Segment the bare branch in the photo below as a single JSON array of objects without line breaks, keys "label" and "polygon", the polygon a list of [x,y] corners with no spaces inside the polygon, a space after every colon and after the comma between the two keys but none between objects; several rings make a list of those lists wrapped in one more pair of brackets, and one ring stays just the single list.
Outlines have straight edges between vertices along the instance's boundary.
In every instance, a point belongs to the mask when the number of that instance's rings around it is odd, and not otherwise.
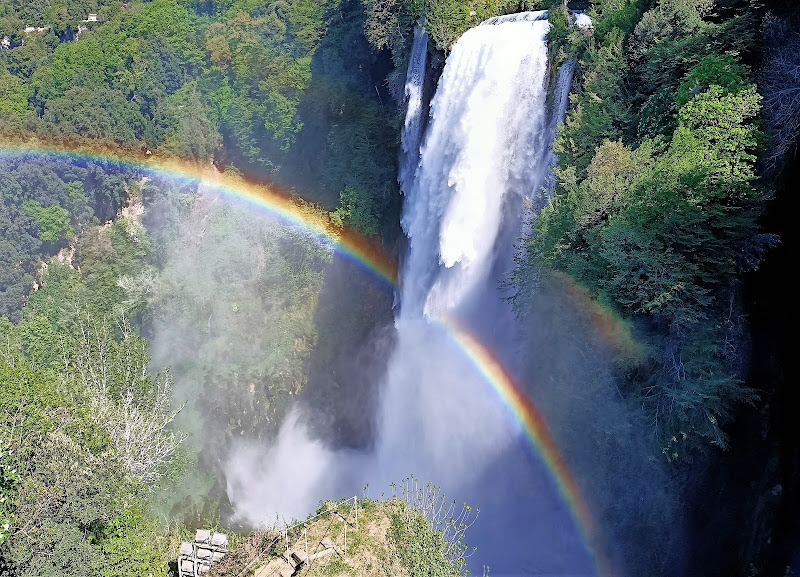
[{"label": "bare branch", "polygon": [[765,160],[768,170],[773,171],[779,169],[786,157],[796,149],[798,136],[800,132],[800,34],[788,21],[768,13],[764,20],[764,38],[766,46],[765,59],[759,74],[760,90],[763,96],[763,117],[772,136]]},{"label": "bare branch", "polygon": [[131,477],[149,486],[156,484],[163,475],[166,465],[173,461],[185,435],[172,429],[171,425],[184,405],[173,410],[172,379],[167,370],[151,377],[148,369],[149,359],[145,340],[137,335],[124,317],[119,321],[118,328],[122,338],[117,342],[106,323],[96,322],[87,315],[86,322],[78,324],[80,337],[65,354],[65,365],[73,367],[72,376],[92,409],[91,414],[93,422],[107,430],[121,460]]}]

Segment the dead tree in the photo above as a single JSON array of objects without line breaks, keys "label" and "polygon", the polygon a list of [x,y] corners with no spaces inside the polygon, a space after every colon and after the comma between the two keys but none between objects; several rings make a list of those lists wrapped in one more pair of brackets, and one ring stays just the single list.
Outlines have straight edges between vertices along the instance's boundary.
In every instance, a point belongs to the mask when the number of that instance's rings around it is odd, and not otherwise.
[{"label": "dead tree", "polygon": [[800,133],[800,32],[786,19],[767,14],[764,20],[763,36],[765,43],[765,52],[764,59],[759,75],[760,90],[763,96],[763,116],[770,135],[770,142],[764,159],[767,170],[774,173],[780,169],[787,156],[795,151]]},{"label": "dead tree", "polygon": [[171,376],[167,370],[152,375],[148,368],[150,361],[145,340],[137,335],[124,317],[117,326],[122,338],[115,338],[109,325],[88,317],[79,321],[79,337],[64,350],[64,364],[91,408],[91,416],[97,425],[106,429],[120,459],[132,478],[152,487],[159,481],[167,465],[174,460],[179,446],[185,438],[184,434],[173,429],[172,423],[184,405],[174,408]]}]

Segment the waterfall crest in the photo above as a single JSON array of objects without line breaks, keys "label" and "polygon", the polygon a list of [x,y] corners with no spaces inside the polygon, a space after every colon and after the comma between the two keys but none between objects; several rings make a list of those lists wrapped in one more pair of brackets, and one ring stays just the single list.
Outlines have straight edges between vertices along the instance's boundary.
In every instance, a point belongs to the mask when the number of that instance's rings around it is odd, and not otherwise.
[{"label": "waterfall crest", "polygon": [[512,22],[531,22],[541,20],[547,20],[549,10],[542,10],[538,11],[530,11],[497,16],[487,19],[479,25],[484,26],[497,25]]}]

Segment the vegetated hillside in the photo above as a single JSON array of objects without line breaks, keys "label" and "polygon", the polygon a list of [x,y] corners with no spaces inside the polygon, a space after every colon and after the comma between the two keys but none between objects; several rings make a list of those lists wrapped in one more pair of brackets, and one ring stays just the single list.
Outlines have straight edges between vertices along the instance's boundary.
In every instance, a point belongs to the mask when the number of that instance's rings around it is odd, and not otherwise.
[{"label": "vegetated hillside", "polygon": [[[174,544],[147,507],[147,499],[153,488],[168,481],[169,471],[180,450],[181,435],[169,427],[174,417],[171,379],[167,373],[151,374],[146,342],[125,322],[117,324],[75,309],[59,310],[60,298],[47,307],[52,317],[61,316],[63,324],[53,323],[46,315],[32,315],[17,327],[0,319],[0,338],[3,342],[0,363],[0,567],[3,575],[139,575],[164,573]],[[66,286],[53,284],[52,289],[63,291]]]},{"label": "vegetated hillside", "polygon": [[[0,132],[4,139],[55,142],[71,147],[80,144],[132,151],[147,150],[203,164],[214,158],[219,166],[231,165],[289,189],[295,187],[306,200],[324,205],[340,224],[354,227],[371,236],[381,233],[390,240],[397,235],[398,200],[396,178],[399,109],[384,88],[380,65],[362,33],[364,14],[358,2],[251,2],[189,2],[170,0],[119,2],[44,0],[33,2],[0,1],[0,37],[6,39],[0,51]],[[17,316],[42,258],[55,254],[78,228],[113,218],[125,198],[119,186],[112,194],[103,171],[116,169],[97,162],[88,173],[46,173],[45,192],[33,192],[22,182],[20,191],[0,197],[0,218],[4,221],[0,260],[4,264],[0,278],[0,315]],[[99,12],[101,22],[84,22],[89,12]],[[46,212],[37,213],[28,201],[37,201]],[[13,172],[7,176],[17,189]]]},{"label": "vegetated hillside", "polygon": [[771,272],[788,249],[775,233],[787,231],[774,216],[773,195],[787,193],[781,170],[796,145],[800,123],[800,94],[797,90],[797,12],[776,5],[774,13],[746,2],[595,2],[589,11],[596,26],[590,39],[573,33],[557,10],[552,12],[551,57],[555,64],[571,56],[579,60],[570,108],[555,145],[560,157],[554,198],[534,223],[525,258],[517,272],[515,306],[523,316],[544,277],[563,272],[587,288],[597,301],[624,317],[645,349],[640,363],[618,365],[617,376],[623,401],[636,411],[656,453],[671,463],[667,470],[689,503],[686,571],[693,574],[771,574],[784,571],[792,559],[790,541],[797,538],[797,526],[787,522],[786,511],[796,510],[796,494],[789,487],[796,485],[797,435],[774,406],[774,399],[786,396],[780,350],[765,351],[766,342],[781,346],[780,323],[749,316],[758,309],[751,288],[765,259]]},{"label": "vegetated hillside", "polygon": [[[0,333],[3,372],[0,435],[0,554],[3,572],[14,575],[162,575],[175,551],[152,511],[166,508],[164,516],[198,524],[227,513],[220,459],[233,435],[265,438],[276,430],[291,399],[305,387],[308,354],[315,350],[317,325],[323,324],[319,352],[325,359],[352,358],[376,321],[390,312],[391,298],[348,271],[353,265],[336,260],[337,288],[321,295],[322,320],[314,316],[330,252],[295,230],[195,193],[194,187],[167,179],[148,179],[132,167],[105,160],[76,161],[43,155],[7,156],[0,167]],[[303,208],[339,225],[396,236],[396,161],[396,109],[380,81],[372,82],[371,51],[361,31],[364,16],[358,3],[260,2],[70,2],[44,0],[35,2],[0,1],[0,108],[2,141],[50,143],[158,157],[173,157],[203,165],[213,160],[228,173],[237,174],[233,164],[289,186],[298,182],[306,199],[325,203],[329,211],[306,203]],[[174,363],[176,352],[194,350],[194,359],[178,355],[172,374],[156,378],[147,372],[149,350]],[[132,472],[151,449],[158,454],[145,478]],[[177,416],[188,438],[182,445],[171,416],[190,396],[192,401]],[[335,306],[340,289],[354,298],[347,310]],[[167,343],[169,321],[185,330]],[[51,460],[81,471],[79,476],[53,466]],[[101,22],[82,22],[90,12],[99,12]],[[331,397],[318,377],[321,401]],[[122,444],[123,429],[133,435]],[[140,373],[131,375],[133,359]]]},{"label": "vegetated hillside", "polygon": [[[237,537],[237,541],[224,560],[212,568],[210,575],[222,577],[235,577],[243,574],[265,577],[293,568],[297,577],[317,575],[360,577],[380,577],[388,575],[402,577],[454,577],[463,573],[467,548],[463,541],[467,515],[457,520],[444,516],[453,510],[443,506],[443,513],[438,513],[430,505],[445,505],[437,498],[438,492],[430,486],[425,489],[433,500],[428,504],[395,496],[387,500],[363,499],[353,499],[321,503],[317,511],[306,521],[293,524],[289,530],[268,529]],[[293,554],[295,558],[290,566],[287,561]]]},{"label": "vegetated hillside", "polygon": [[[111,160],[76,161],[42,155],[4,156],[0,168],[0,313],[15,324],[4,326],[5,348],[12,357],[43,364],[61,379],[60,349],[51,347],[45,362],[38,355],[54,342],[76,336],[74,318],[84,315],[113,327],[124,318],[148,340],[157,362],[170,363],[176,383],[175,406],[191,400],[178,419],[190,437],[178,466],[168,466],[181,488],[172,485],[161,505],[172,516],[198,523],[225,513],[226,504],[220,460],[232,438],[268,438],[277,428],[294,396],[305,388],[310,366],[352,359],[374,325],[390,316],[391,296],[340,259],[330,263],[330,251],[296,230],[196,193],[194,187],[168,179],[143,178],[142,172]],[[298,200],[298,205],[335,225],[354,227],[369,235],[396,236],[396,110],[380,81],[372,82],[371,52],[362,31],[364,14],[357,2],[178,2],[170,0],[120,2],[0,1],[0,24],[5,41],[0,49],[0,132],[4,141],[41,142],[120,152],[129,157],[169,157],[204,166],[213,160],[228,174],[239,174],[234,165],[286,188],[298,185],[303,198],[326,205],[327,209]],[[326,375],[318,371],[316,390],[321,404],[334,397]],[[336,271],[336,286],[321,293],[327,266]],[[337,307],[340,293],[354,297],[349,307]],[[99,13],[101,22],[83,22],[89,13]],[[318,362],[307,358],[318,349]],[[342,428],[334,417],[330,428]],[[353,435],[338,434],[348,443]]]},{"label": "vegetated hillside", "polygon": [[770,194],[755,168],[763,138],[759,121],[762,101],[745,58],[753,48],[761,16],[744,4],[733,6],[663,0],[651,8],[644,2],[602,3],[595,8],[596,28],[591,39],[567,33],[554,13],[553,22],[564,30],[562,43],[553,43],[557,58],[578,57],[580,66],[571,108],[555,145],[560,157],[554,198],[534,222],[534,233],[526,245],[527,260],[517,273],[518,310],[533,291],[539,274],[550,269],[565,272],[636,325],[651,347],[648,358],[622,375],[622,392],[631,402],[643,406],[643,418],[652,423],[653,439],[668,460],[676,460],[709,443],[726,448],[725,426],[739,401],[753,402],[756,392],[744,386],[748,339],[739,296],[741,273],[754,268],[778,237],[759,231],[758,219]]},{"label": "vegetated hillside", "polygon": [[[588,10],[596,26],[591,37],[574,35],[556,1],[371,0],[317,3],[298,0],[0,1],[0,133],[3,139],[53,141],[161,154],[265,176],[330,210],[330,218],[391,242],[399,234],[396,165],[403,81],[413,25],[424,13],[435,67],[462,32],[489,16],[523,9],[552,8],[551,58],[554,65],[571,56],[580,60],[567,122],[558,139],[560,158],[555,199],[540,218],[516,279],[521,313],[540,273],[566,272],[629,322],[650,351],[644,362],[621,371],[621,392],[652,432],[654,454],[673,461],[674,476],[696,481],[712,444],[726,445],[745,464],[735,470],[735,458],[717,461],[747,477],[752,467],[740,441],[767,433],[769,472],[748,492],[727,491],[724,474],[709,480],[695,499],[725,494],[707,516],[706,534],[719,534],[724,524],[737,536],[718,541],[716,551],[742,551],[718,572],[758,571],[771,542],[781,549],[769,562],[774,570],[791,554],[791,538],[770,531],[776,506],[798,502],[790,489],[771,496],[779,475],[784,488],[796,484],[795,447],[780,437],[791,415],[775,420],[768,408],[782,403],[774,366],[744,387],[749,333],[740,300],[742,273],[756,265],[776,239],[758,224],[781,158],[796,142],[798,99],[788,98],[799,52],[791,5],[767,19],[763,9],[738,0],[604,0],[569,3]],[[193,191],[171,182],[143,182],[139,173],[110,161],[77,163],[43,157],[3,158],[0,168],[0,318],[0,443],[0,570],[11,575],[163,575],[177,545],[150,512],[155,489],[174,488],[183,471],[203,471],[204,481],[187,489],[174,514],[198,525],[225,510],[224,480],[216,453],[196,449],[247,435],[271,434],[293,394],[308,385],[310,401],[328,417],[324,432],[339,445],[364,446],[369,440],[369,419],[332,403],[354,387],[367,399],[369,380],[349,378],[381,323],[391,320],[391,297],[336,258],[330,275],[305,238],[260,236],[239,256],[259,264],[245,272],[222,266],[228,255],[213,253],[196,237],[203,263],[218,276],[183,292],[188,275],[168,250],[192,237],[170,236],[199,211]],[[214,367],[192,365],[176,376],[203,379],[198,405],[218,426],[217,436],[190,429],[194,444],[177,448],[170,417],[186,396],[167,406],[170,379],[147,372],[148,344],[136,332],[154,340],[153,327],[174,311],[189,311],[185,320]],[[251,312],[257,309],[272,325],[298,318],[293,330],[266,344],[274,354],[269,362],[248,353],[263,345]],[[243,222],[233,210],[210,217],[205,239],[219,239]],[[120,444],[118,432],[131,418],[142,442]],[[120,214],[124,204],[143,204],[144,225]],[[762,505],[731,519],[723,514],[749,498]],[[237,325],[237,338],[228,343],[215,318]],[[217,303],[215,284],[227,279],[237,288]],[[154,441],[162,458],[154,463],[143,458]],[[318,298],[296,289],[299,281],[316,286]],[[88,12],[100,12],[103,23],[82,23]],[[732,416],[744,427],[728,442]],[[763,410],[747,413],[740,401],[750,401]],[[274,265],[288,272],[286,283],[273,274]]]}]

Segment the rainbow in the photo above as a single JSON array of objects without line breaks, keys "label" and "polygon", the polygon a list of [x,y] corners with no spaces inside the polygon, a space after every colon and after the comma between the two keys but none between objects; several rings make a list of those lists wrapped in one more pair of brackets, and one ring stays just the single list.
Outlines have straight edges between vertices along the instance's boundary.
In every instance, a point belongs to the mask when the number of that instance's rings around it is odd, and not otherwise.
[{"label": "rainbow", "polygon": [[[151,155],[107,149],[47,144],[37,141],[14,143],[0,141],[0,158],[45,156],[77,162],[106,162],[147,174],[203,184],[217,190],[225,196],[263,210],[285,222],[295,225],[332,245],[336,251],[378,276],[382,280],[393,287],[397,281],[397,266],[380,244],[332,223],[326,212],[272,188],[240,179],[228,177],[211,168]],[[490,350],[464,327],[449,319],[435,320],[462,350],[509,410],[556,479],[558,487],[582,533],[586,545],[595,562],[597,573],[602,577],[612,577],[614,573],[589,506],[555,443],[542,415]]]},{"label": "rainbow", "polygon": [[185,182],[193,182],[207,186],[229,198],[266,212],[284,222],[297,226],[332,246],[336,251],[361,267],[373,272],[388,285],[395,286],[397,278],[397,263],[376,239],[366,238],[345,227],[336,226],[326,211],[276,189],[220,173],[210,166],[202,166],[173,159],[150,155],[88,147],[68,147],[33,141],[19,143],[0,141],[0,158],[20,158],[41,156],[78,162],[102,162],[115,164],[122,168],[137,171],[149,176],[165,177]]},{"label": "rainbow", "polygon": [[534,447],[556,479],[559,490],[568,505],[577,526],[581,529],[585,543],[595,562],[597,573],[602,577],[610,577],[615,574],[610,559],[606,556],[601,537],[590,508],[551,435],[543,416],[533,403],[503,366],[502,362],[465,327],[453,319],[440,318],[435,321],[444,328],[490,385],[519,424]]}]

